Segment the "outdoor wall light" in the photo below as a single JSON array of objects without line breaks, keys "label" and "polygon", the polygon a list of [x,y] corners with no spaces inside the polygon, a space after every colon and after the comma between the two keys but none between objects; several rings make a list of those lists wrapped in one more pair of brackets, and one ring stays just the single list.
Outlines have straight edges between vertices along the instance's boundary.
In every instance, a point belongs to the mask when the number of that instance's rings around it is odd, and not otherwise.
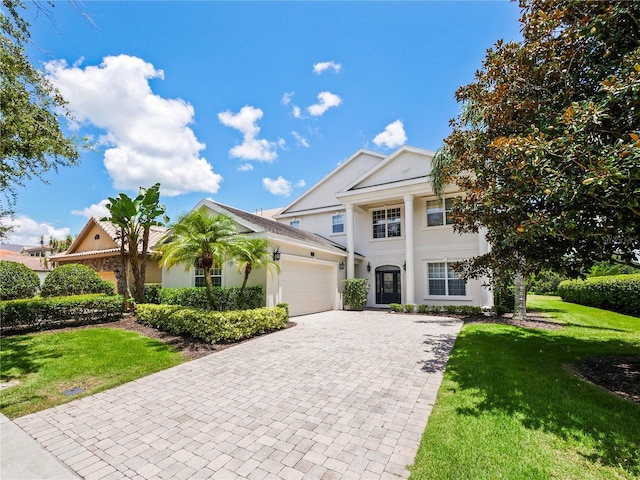
[{"label": "outdoor wall light", "polygon": [[310,256],[313,257],[315,257],[315,252],[311,251],[313,252],[310,252]]},{"label": "outdoor wall light", "polygon": [[273,261],[278,262],[280,261],[281,255],[279,248],[280,247],[276,247],[276,248],[273,252]]},{"label": "outdoor wall light", "polygon": [[403,270],[406,271],[406,260],[403,265]]},{"label": "outdoor wall light", "polygon": [[339,265],[339,269],[342,270],[344,270],[345,266],[344,261],[341,261]]},{"label": "outdoor wall light", "polygon": [[371,266],[369,261],[367,264],[366,270],[367,268],[367,272],[370,272],[371,270]]}]

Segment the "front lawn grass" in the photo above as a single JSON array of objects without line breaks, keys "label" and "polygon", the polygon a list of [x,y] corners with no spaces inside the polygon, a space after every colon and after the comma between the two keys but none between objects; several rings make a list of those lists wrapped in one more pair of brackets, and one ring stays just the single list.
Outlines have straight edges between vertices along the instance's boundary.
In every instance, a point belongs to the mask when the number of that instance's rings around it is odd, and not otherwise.
[{"label": "front lawn grass", "polygon": [[500,324],[468,324],[464,326],[454,346],[434,408],[423,436],[410,479],[593,479],[640,478],[640,406],[571,375],[569,368],[583,356],[640,355],[640,319],[592,308],[562,302],[559,298],[531,296],[528,307],[544,312],[555,321],[566,325],[560,330],[529,329]]},{"label": "front lawn grass", "polygon": [[[16,386],[1,388],[0,393],[0,411],[10,419],[38,411],[107,389],[176,365],[186,361],[181,353],[162,343],[125,330],[106,328],[93,328],[72,331],[40,333],[0,338],[0,380],[19,382]],[[62,392],[73,388],[81,388],[85,392],[67,397]]]}]

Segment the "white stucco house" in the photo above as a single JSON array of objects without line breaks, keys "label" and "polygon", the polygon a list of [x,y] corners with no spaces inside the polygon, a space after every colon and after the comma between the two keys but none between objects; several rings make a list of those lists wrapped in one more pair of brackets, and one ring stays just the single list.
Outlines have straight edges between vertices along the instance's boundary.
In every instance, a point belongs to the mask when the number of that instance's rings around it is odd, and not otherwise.
[{"label": "white stucco house", "polygon": [[[330,173],[270,219],[207,200],[202,201],[194,208],[205,208],[231,216],[241,233],[267,237],[278,254],[281,273],[257,271],[250,276],[250,285],[260,284],[265,286],[268,306],[281,302],[289,303],[291,316],[342,308],[341,285],[344,278],[367,278],[371,287],[367,307],[388,307],[390,303],[492,306],[494,298],[482,279],[466,281],[460,279],[451,267],[454,262],[488,252],[489,247],[483,234],[456,234],[447,215],[454,197],[461,194],[455,185],[446,187],[444,199],[439,199],[433,191],[430,174],[434,152],[404,145],[389,155],[367,150],[359,150]],[[198,285],[197,271],[176,268],[162,272],[163,286],[172,287]],[[217,284],[233,286],[241,284],[242,278],[231,264],[215,272]]]}]

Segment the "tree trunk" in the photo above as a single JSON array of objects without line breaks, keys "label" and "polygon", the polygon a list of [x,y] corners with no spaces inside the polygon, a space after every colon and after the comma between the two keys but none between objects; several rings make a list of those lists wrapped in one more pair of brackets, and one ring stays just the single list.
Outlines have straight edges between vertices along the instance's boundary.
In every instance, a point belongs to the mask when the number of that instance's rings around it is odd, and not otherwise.
[{"label": "tree trunk", "polygon": [[209,305],[212,310],[218,310],[217,305],[215,297],[215,294],[213,290],[213,286],[210,274],[210,268],[206,266],[203,266],[203,273],[204,273],[206,289],[207,293],[207,297]]},{"label": "tree trunk", "polygon": [[245,288],[248,281],[249,276],[252,270],[252,268],[251,264],[247,264],[244,271],[244,278],[243,283],[241,287],[241,292],[244,291]]},{"label": "tree trunk", "polygon": [[524,274],[521,271],[514,276],[515,298],[514,312],[513,319],[523,320],[527,317],[526,306],[526,283]]}]

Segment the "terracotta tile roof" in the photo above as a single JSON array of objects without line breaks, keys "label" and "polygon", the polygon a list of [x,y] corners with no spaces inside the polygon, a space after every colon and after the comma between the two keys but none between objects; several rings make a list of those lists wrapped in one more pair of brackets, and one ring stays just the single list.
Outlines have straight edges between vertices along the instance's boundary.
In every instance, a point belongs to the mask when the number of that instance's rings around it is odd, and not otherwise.
[{"label": "terracotta tile roof", "polygon": [[[119,232],[117,226],[110,222],[101,220],[97,217],[93,217],[93,219],[112,239],[119,247],[120,243]],[[166,227],[158,226],[152,226],[150,230],[149,243],[149,248],[152,249],[156,245],[157,245],[162,237],[168,230]]]},{"label": "terracotta tile roof", "polygon": [[6,261],[10,261],[23,264],[32,270],[38,272],[50,271],[50,268],[45,268],[42,261],[45,257],[34,257],[26,255],[16,255],[14,251],[14,256],[8,256],[2,255],[1,260]]}]

